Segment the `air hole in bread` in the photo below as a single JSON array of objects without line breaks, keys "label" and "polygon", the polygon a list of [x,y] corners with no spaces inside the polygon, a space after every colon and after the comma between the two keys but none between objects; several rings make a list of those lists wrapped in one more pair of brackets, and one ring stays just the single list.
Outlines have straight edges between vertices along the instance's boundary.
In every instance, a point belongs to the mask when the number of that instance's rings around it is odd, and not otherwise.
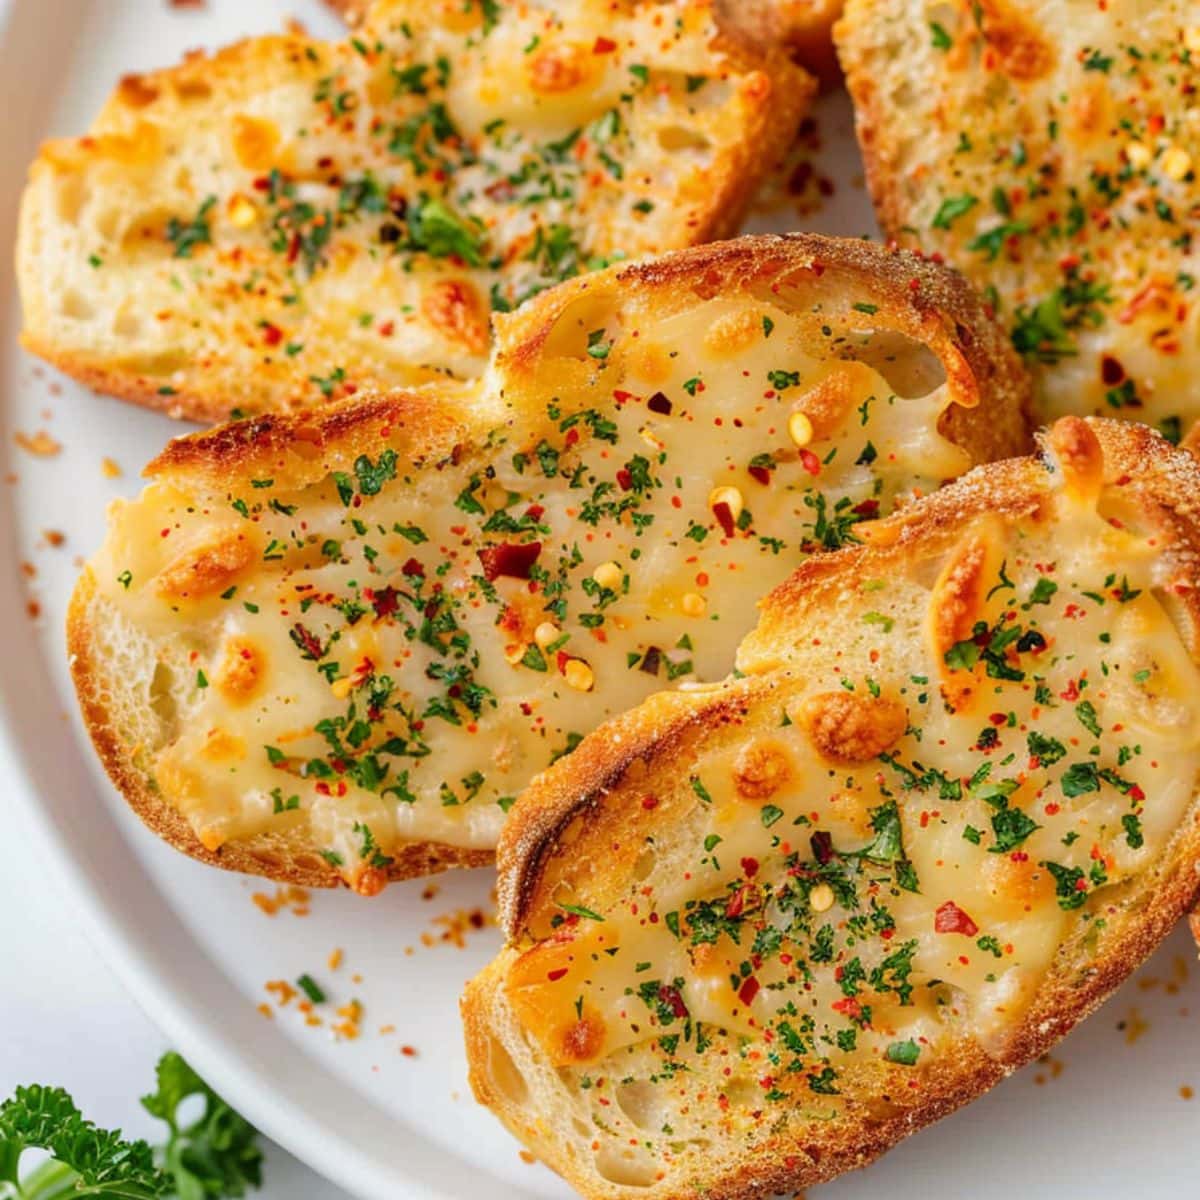
[{"label": "air hole in bread", "polygon": [[638,882],[644,882],[651,874],[657,864],[657,853],[652,849],[646,849],[639,856],[633,865],[633,877]]},{"label": "air hole in bread", "polygon": [[618,1085],[614,1095],[615,1101],[630,1122],[642,1129],[655,1132],[660,1130],[665,1117],[664,1110],[661,1104],[661,1091],[646,1080],[633,1080]]},{"label": "air hole in bread", "polygon": [[614,316],[614,305],[611,298],[597,295],[583,295],[568,305],[554,322],[543,343],[543,358],[575,358],[589,362],[596,361],[593,355],[589,355],[589,341],[598,330],[602,332],[605,342],[614,336],[608,327]]},{"label": "air hole in bread", "polygon": [[113,333],[119,337],[133,339],[140,335],[142,327],[141,322],[136,312],[124,307],[115,316],[113,322]]},{"label": "air hole in bread", "polygon": [[91,320],[94,315],[94,309],[91,304],[77,289],[69,288],[63,291],[60,298],[59,309],[62,316],[72,320],[85,321]]},{"label": "air hole in bread", "polygon": [[[1173,652],[1177,635],[1188,647],[1194,646],[1197,634],[1194,619],[1179,597],[1166,589],[1154,588],[1150,594],[1123,606],[1113,640],[1113,659],[1120,664],[1106,679],[1107,687],[1120,696],[1119,703],[1129,711],[1129,723],[1183,751],[1190,750],[1200,741],[1196,707],[1200,697],[1200,672],[1187,657]],[[1163,632],[1163,617],[1171,631]]]},{"label": "air hole in bread", "polygon": [[511,1056],[502,1044],[494,1036],[487,1036],[487,1053],[488,1075],[492,1086],[504,1101],[515,1106],[525,1105],[530,1100],[530,1092],[527,1082]]},{"label": "air hole in bread", "polygon": [[621,1149],[606,1142],[595,1156],[595,1168],[598,1174],[611,1183],[629,1187],[650,1187],[656,1180],[657,1171],[654,1164],[632,1149]]},{"label": "air hole in bread", "polygon": [[941,360],[929,347],[898,332],[885,330],[870,333],[862,342],[853,345],[851,355],[855,359],[866,363],[884,377],[895,394],[904,399],[916,398],[928,395],[946,382],[946,373]]},{"label": "air hole in bread", "polygon": [[711,143],[707,136],[698,130],[676,125],[668,125],[658,130],[657,138],[662,149],[668,152],[702,152],[711,149]]},{"label": "air hole in bread", "polygon": [[929,555],[927,554],[907,563],[906,574],[920,587],[928,591],[933,590],[947,562],[948,554]]},{"label": "air hole in bread", "polygon": [[283,858],[278,854],[269,850],[256,850],[250,852],[250,857],[257,863],[269,871],[277,870],[284,866]]},{"label": "air hole in bread", "polygon": [[121,210],[113,205],[98,210],[93,219],[93,227],[97,235],[106,242],[114,242],[120,239],[123,220],[123,214]]},{"label": "air hole in bread", "polygon": [[169,664],[160,661],[156,666],[149,687],[149,706],[157,718],[164,733],[163,742],[171,741],[178,716],[176,689],[178,685],[175,672]]},{"label": "air hole in bread", "polygon": [[68,173],[58,177],[55,190],[55,206],[58,218],[64,223],[72,225],[77,223],[79,215],[88,196],[88,189],[83,175],[78,173]]},{"label": "air hole in bread", "polygon": [[735,1079],[729,1083],[724,1092],[731,1108],[756,1108],[761,1104],[762,1096],[761,1090],[753,1082],[743,1079]]},{"label": "air hole in bread", "polygon": [[1104,520],[1114,524],[1138,540],[1151,536],[1153,531],[1149,526],[1144,512],[1137,502],[1126,498],[1119,489],[1106,489],[1101,491],[1097,506],[1097,513]]}]

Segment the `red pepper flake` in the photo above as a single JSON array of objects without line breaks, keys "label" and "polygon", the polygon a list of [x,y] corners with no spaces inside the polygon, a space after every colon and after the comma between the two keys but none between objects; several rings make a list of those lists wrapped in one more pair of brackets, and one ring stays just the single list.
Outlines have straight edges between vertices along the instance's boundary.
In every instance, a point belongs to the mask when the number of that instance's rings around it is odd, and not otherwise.
[{"label": "red pepper flake", "polygon": [[647,401],[647,408],[651,411],[663,415],[671,415],[673,406],[669,398],[663,392],[659,391],[649,397]]},{"label": "red pepper flake", "polygon": [[750,976],[744,980],[739,989],[737,994],[740,1002],[745,1005],[750,1005],[760,989],[760,984],[754,976]]},{"label": "red pepper flake", "polygon": [[659,802],[657,797],[653,795],[647,795],[642,798],[641,805],[643,809],[649,811],[657,807]]},{"label": "red pepper flake", "polygon": [[529,578],[530,569],[541,553],[542,542],[537,541],[522,544],[504,543],[479,550],[478,555],[486,578],[490,583],[502,576],[525,579]]},{"label": "red pepper flake", "polygon": [[609,38],[602,36],[598,36],[593,46],[593,54],[604,54],[614,52],[617,48],[617,43]]},{"label": "red pepper flake", "polygon": [[378,617],[390,616],[398,610],[399,602],[399,592],[390,585],[384,588],[375,591],[368,597]]},{"label": "red pepper flake", "polygon": [[816,476],[820,474],[821,468],[821,462],[818,456],[806,447],[799,450],[799,457],[801,465],[809,474]]},{"label": "red pepper flake", "polygon": [[685,1018],[689,1015],[688,1011],[678,990],[671,986],[664,985],[659,988],[658,995],[659,1001],[670,1006],[675,1018]]},{"label": "red pepper flake", "polygon": [[410,577],[419,577],[423,578],[425,575],[425,569],[422,563],[414,557],[410,557],[403,565],[401,569],[403,574]]},{"label": "red pepper flake", "polygon": [[1111,355],[1102,356],[1100,372],[1102,381],[1107,387],[1114,387],[1120,384],[1125,378],[1125,371],[1120,361]]},{"label": "red pepper flake", "polygon": [[724,531],[725,536],[732,537],[735,531],[735,525],[731,510],[728,504],[722,501],[713,505],[712,510],[714,515]]},{"label": "red pepper flake", "polygon": [[861,1016],[862,1009],[861,1002],[855,997],[846,997],[835,1002],[832,1006],[835,1011],[852,1018],[857,1018]]},{"label": "red pepper flake", "polygon": [[552,970],[547,973],[547,979],[551,982],[556,982],[566,976],[568,972],[568,968],[563,967]]},{"label": "red pepper flake", "polygon": [[937,933],[955,933],[970,937],[974,936],[978,931],[978,927],[969,915],[961,909],[952,901],[948,901],[936,909],[934,927]]},{"label": "red pepper flake", "polygon": [[743,872],[748,879],[754,878],[758,872],[760,864],[757,859],[750,857],[745,857],[740,860],[740,865]]},{"label": "red pepper flake", "polygon": [[268,322],[264,322],[262,327],[263,329],[263,339],[266,345],[274,347],[279,344],[283,338],[283,331],[272,323]]},{"label": "red pepper flake", "polygon": [[810,837],[810,845],[815,858],[819,864],[824,865],[831,861],[834,855],[831,834],[824,831],[817,831]]},{"label": "red pepper flake", "polygon": [[770,483],[770,472],[769,468],[762,466],[749,466],[747,469],[751,477],[761,484],[765,486]]},{"label": "red pepper flake", "polygon": [[630,491],[633,485],[632,473],[627,468],[620,468],[616,474],[616,480],[623,491]]},{"label": "red pepper flake", "polygon": [[301,623],[296,623],[293,627],[293,638],[302,648],[307,656],[318,662],[323,656],[324,649],[319,639]]}]

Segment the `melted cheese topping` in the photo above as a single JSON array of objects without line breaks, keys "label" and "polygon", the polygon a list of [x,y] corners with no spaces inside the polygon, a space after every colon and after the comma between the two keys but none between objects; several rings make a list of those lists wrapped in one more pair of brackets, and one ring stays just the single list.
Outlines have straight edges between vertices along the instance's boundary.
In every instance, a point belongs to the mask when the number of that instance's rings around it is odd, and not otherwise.
[{"label": "melted cheese topping", "polygon": [[[486,367],[491,312],[508,310],[552,283],[611,261],[693,244],[711,226],[712,184],[770,96],[772,78],[748,59],[736,63],[713,47],[719,33],[709,3],[562,4],[393,0],[373,5],[369,24],[347,43],[327,44],[296,38],[261,39],[167,73],[127,80],[87,138],[47,146],[40,204],[59,215],[66,241],[54,247],[54,289],[45,299],[59,325],[56,340],[84,330],[90,355],[117,338],[120,367],[160,381],[163,397],[195,387],[209,395],[217,371],[228,403],[244,411],[319,402],[372,386],[408,385],[446,374],[471,379]],[[61,282],[65,254],[79,286]],[[27,271],[51,271],[50,258],[26,264]]]},{"label": "melted cheese topping", "polygon": [[[1047,418],[1069,413],[1125,416],[1157,426],[1176,442],[1200,416],[1193,379],[1200,342],[1200,314],[1192,294],[1200,268],[1196,240],[1200,129],[1194,99],[1200,80],[1200,26],[1194,6],[1181,2],[1061,0],[1050,4],[1011,0],[939,5],[933,27],[922,10],[902,10],[887,4],[864,6],[854,31],[846,34],[853,55],[866,54],[861,88],[879,92],[876,118],[888,122],[874,137],[896,147],[887,187],[901,191],[900,239],[943,254],[991,294],[1020,351],[1039,377],[1042,411]],[[876,54],[918,65],[895,76],[902,98],[883,88],[873,64]],[[927,97],[919,130],[906,129],[914,70]]]},{"label": "melted cheese topping", "polygon": [[[505,994],[522,1025],[563,1077],[595,1131],[598,1160],[619,1153],[631,1178],[659,1179],[685,1147],[700,1148],[715,1131],[778,1132],[781,1123],[829,1118],[848,1100],[917,1104],[930,1074],[971,1037],[989,1054],[1002,1055],[1065,940],[1087,958],[1126,882],[1155,863],[1187,813],[1200,767],[1200,675],[1168,613],[1172,579],[1158,539],[1121,521],[1119,495],[1089,491],[1060,467],[1060,485],[1031,520],[978,519],[942,558],[917,557],[893,577],[862,580],[832,621],[822,605],[797,620],[795,664],[726,688],[747,698],[743,720],[719,723],[652,783],[622,783],[609,803],[671,814],[607,828],[598,836],[612,861],[636,861],[630,891],[599,911],[584,907],[566,883],[556,897],[560,912],[508,969]],[[563,855],[585,863],[595,849],[566,833]],[[630,1098],[640,1086],[656,1097],[653,1123]]]},{"label": "melted cheese topping", "polygon": [[493,846],[507,807],[535,773],[568,752],[598,723],[676,680],[723,677],[755,616],[754,599],[787,576],[807,549],[853,541],[855,523],[890,506],[900,488],[934,486],[964,470],[968,456],[938,433],[946,386],[903,400],[875,370],[859,362],[812,356],[799,319],[772,303],[716,298],[639,329],[597,328],[567,316],[549,337],[571,355],[569,388],[560,369],[544,371],[521,398],[521,411],[443,461],[416,467],[385,448],[299,492],[269,478],[242,481],[229,495],[201,494],[167,481],[113,511],[110,536],[92,566],[102,592],[139,631],[193,657],[187,672],[163,665],[180,709],[165,726],[151,766],[160,788],[208,845],[307,824],[313,843],[357,883],[402,842],[427,839],[475,849]]}]

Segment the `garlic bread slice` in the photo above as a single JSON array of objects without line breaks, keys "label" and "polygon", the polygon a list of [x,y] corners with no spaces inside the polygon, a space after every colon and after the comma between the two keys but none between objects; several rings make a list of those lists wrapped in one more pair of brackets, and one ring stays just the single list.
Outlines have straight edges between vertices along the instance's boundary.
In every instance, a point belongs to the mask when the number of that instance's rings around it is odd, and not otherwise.
[{"label": "garlic bread slice", "polygon": [[520,1140],[589,1199],[742,1198],[798,1190],[867,1163],[904,1137],[967,1102],[1046,1049],[1097,1006],[1173,927],[1196,894],[1200,861],[1199,465],[1142,425],[1064,418],[1045,437],[1040,455],[990,465],[860,532],[863,544],[810,559],[763,603],[762,621],[737,654],[740,677],[706,688],[662,693],[591,734],[570,759],[536,779],[513,811],[499,846],[501,914],[509,945],[468,988],[463,1004],[473,1089]]},{"label": "garlic bread slice", "polygon": [[695,244],[734,232],[757,181],[787,145],[814,86],[734,5],[708,0],[486,0],[375,0],[353,37],[329,44],[299,35],[255,38],[163,71],[125,77],[85,136],[47,142],[32,166],[22,205],[17,254],[26,347],[98,390],[197,420],[304,408],[366,390],[478,376],[488,364],[491,314],[599,264]]}]

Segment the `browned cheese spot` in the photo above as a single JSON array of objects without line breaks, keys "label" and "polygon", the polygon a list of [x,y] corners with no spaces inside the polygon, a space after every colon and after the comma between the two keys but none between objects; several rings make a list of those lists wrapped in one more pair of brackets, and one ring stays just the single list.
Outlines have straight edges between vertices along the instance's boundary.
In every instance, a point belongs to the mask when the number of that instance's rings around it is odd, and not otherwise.
[{"label": "browned cheese spot", "polygon": [[808,698],[801,708],[800,721],[818,752],[828,761],[843,765],[855,765],[870,761],[896,744],[907,728],[907,713],[904,705],[898,700],[882,696],[876,697],[843,691],[822,693]]},{"label": "browned cheese spot", "polygon": [[422,309],[427,319],[443,336],[461,345],[473,354],[483,354],[488,346],[488,324],[478,293],[469,281],[453,279],[439,281],[430,288],[422,303]]},{"label": "browned cheese spot", "polygon": [[257,556],[255,546],[242,534],[226,533],[217,541],[198,550],[188,550],[169,563],[155,578],[155,590],[163,599],[196,599],[214,595],[226,590],[235,580],[238,575],[255,561]]},{"label": "browned cheese spot", "polygon": [[764,740],[755,740],[744,745],[738,753],[734,765],[734,779],[737,792],[740,797],[750,800],[763,800],[769,798],[788,782],[792,775],[789,756],[783,747],[777,743]]}]

